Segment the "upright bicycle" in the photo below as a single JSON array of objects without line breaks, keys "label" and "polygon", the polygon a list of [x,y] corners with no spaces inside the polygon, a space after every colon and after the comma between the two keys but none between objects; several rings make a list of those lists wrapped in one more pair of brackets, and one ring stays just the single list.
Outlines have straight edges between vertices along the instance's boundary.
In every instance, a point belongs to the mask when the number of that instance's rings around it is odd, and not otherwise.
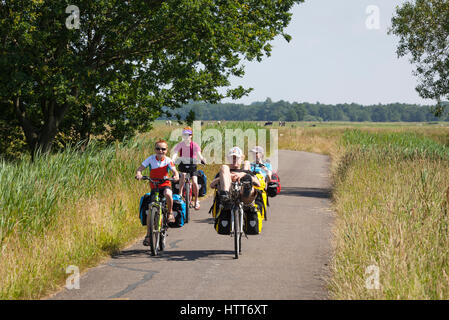
[{"label": "upright bicycle", "polygon": [[[195,171],[197,171],[197,165],[195,164],[182,164],[182,166],[179,166],[179,171],[186,174],[185,177],[184,183],[183,194],[182,195],[186,204],[186,216],[185,223],[188,223],[190,219],[190,212],[192,197],[192,176]],[[202,160],[200,164],[205,164]],[[199,192],[199,190],[196,191]]]},{"label": "upright bicycle", "polygon": [[147,176],[143,176],[142,180],[147,180],[153,183],[157,187],[152,190],[151,197],[152,200],[149,206],[147,213],[147,217],[149,217],[149,221],[147,220],[149,225],[150,247],[151,253],[153,256],[157,256],[159,251],[163,251],[165,248],[168,226],[168,210],[166,206],[166,200],[164,196],[160,194],[159,186],[166,181],[176,181],[170,178],[160,179],[153,179]]}]

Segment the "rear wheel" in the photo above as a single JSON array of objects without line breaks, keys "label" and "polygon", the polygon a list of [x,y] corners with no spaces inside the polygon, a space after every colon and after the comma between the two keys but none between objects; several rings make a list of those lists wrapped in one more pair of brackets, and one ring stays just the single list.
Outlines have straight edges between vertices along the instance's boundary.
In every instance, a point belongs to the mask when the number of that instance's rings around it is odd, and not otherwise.
[{"label": "rear wheel", "polygon": [[190,182],[189,182],[185,184],[185,191],[186,213],[186,217],[185,222],[187,223],[189,222],[190,206],[190,199],[191,201],[190,192]]},{"label": "rear wheel", "polygon": [[152,206],[151,208],[150,215],[151,213],[150,220],[150,227],[149,225],[150,233],[150,246],[151,254],[155,257],[158,253],[159,244],[160,240],[161,222],[160,210],[158,206]]}]

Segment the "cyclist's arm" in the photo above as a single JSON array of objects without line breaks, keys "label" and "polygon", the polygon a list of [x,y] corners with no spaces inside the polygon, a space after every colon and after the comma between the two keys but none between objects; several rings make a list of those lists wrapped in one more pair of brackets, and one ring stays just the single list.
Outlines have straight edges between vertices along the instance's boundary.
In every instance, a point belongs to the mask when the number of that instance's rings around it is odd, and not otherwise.
[{"label": "cyclist's arm", "polygon": [[141,180],[143,176],[142,173],[142,172],[145,168],[146,167],[142,165],[136,170],[136,174],[135,178],[139,180]]},{"label": "cyclist's arm", "polygon": [[259,180],[256,176],[252,176],[253,184],[258,187],[260,187],[260,185],[261,185]]},{"label": "cyclist's arm", "polygon": [[206,161],[204,157],[203,156],[200,151],[198,151],[197,156],[200,160],[202,162],[205,164],[206,164]]},{"label": "cyclist's arm", "polygon": [[210,187],[213,188],[214,188],[218,187],[219,181],[220,183],[220,178],[216,178],[210,183]]},{"label": "cyclist's arm", "polygon": [[174,174],[173,177],[175,180],[179,180],[179,174],[177,170],[175,169],[173,170]]},{"label": "cyclist's arm", "polygon": [[173,160],[172,162],[169,166],[169,171],[172,171],[173,173],[173,177],[175,180],[179,180],[179,174],[177,170],[175,164],[174,166]]}]

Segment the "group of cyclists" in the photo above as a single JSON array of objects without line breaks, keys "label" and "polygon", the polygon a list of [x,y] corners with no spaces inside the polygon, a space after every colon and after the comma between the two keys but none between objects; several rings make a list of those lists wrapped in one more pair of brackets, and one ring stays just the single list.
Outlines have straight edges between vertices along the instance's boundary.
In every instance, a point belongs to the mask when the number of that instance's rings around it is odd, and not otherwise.
[{"label": "group of cyclists", "polygon": [[[219,171],[210,184],[210,188],[217,188],[217,192],[220,202],[226,206],[230,204],[230,189],[232,182],[240,181],[242,185],[241,194],[242,203],[249,204],[253,202],[257,194],[256,190],[253,186],[260,187],[260,182],[254,173],[260,173],[269,183],[272,173],[272,168],[270,163],[264,160],[264,151],[262,147],[257,146],[249,151],[254,154],[255,160],[253,163],[245,159],[243,152],[239,147],[234,147],[229,150],[227,154],[228,164],[222,165]],[[172,158],[167,157],[168,145],[165,140],[160,140],[155,143],[155,153],[143,161],[136,172],[135,178],[139,180],[143,179],[142,171],[148,168],[150,172],[149,178],[158,180],[168,178],[171,172],[174,180],[179,180],[179,194],[182,195],[186,174],[184,168],[187,165],[195,165],[198,163],[206,164],[205,159],[201,153],[201,149],[199,145],[192,141],[193,131],[191,127],[185,127],[182,132],[182,140],[173,148],[174,154]],[[168,222],[174,222],[175,218],[173,212],[173,193],[170,180],[167,180],[162,183],[158,184],[159,193],[165,197],[167,205],[168,215]],[[192,178],[192,205],[195,210],[200,210],[200,203],[198,199],[199,188],[197,171],[193,169]],[[147,234],[142,244],[149,247],[150,228],[150,224],[147,222]],[[150,186],[152,190],[157,187],[150,181]],[[179,173],[176,167],[175,163],[178,163]]]}]

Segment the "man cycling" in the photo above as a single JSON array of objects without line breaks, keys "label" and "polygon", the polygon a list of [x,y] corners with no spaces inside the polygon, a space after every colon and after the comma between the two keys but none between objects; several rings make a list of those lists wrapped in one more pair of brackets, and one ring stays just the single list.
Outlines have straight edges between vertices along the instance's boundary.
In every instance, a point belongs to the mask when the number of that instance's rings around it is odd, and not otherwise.
[{"label": "man cycling", "polygon": [[201,153],[201,149],[199,145],[192,141],[193,132],[191,127],[185,127],[182,133],[182,137],[183,141],[179,142],[173,149],[174,155],[173,153],[172,159],[175,164],[179,164],[179,171],[181,172],[179,186],[179,194],[182,195],[183,190],[185,182],[186,170],[186,165],[193,166],[192,181],[192,190],[194,198],[193,202],[195,211],[200,209],[200,203],[198,199],[199,186],[198,185],[198,173],[196,169],[196,166],[198,162],[198,159],[205,164],[205,160]]},{"label": "man cycling", "polygon": [[255,146],[254,148],[249,151],[255,154],[255,162],[251,163],[250,170],[256,173],[260,173],[261,174],[266,178],[267,178],[267,183],[271,181],[272,171],[272,167],[270,162],[264,161],[264,149],[260,146]]},{"label": "man cycling", "polygon": [[260,186],[260,183],[256,176],[253,175],[250,170],[250,161],[244,161],[244,156],[242,150],[238,147],[234,147],[229,150],[227,157],[230,164],[228,165],[222,165],[219,172],[209,186],[212,188],[219,188],[218,194],[221,201],[225,204],[229,204],[230,199],[229,194],[231,183],[235,181],[241,181],[243,185],[242,191],[242,201],[246,204],[252,203],[256,196],[256,191],[253,187],[253,185]]},{"label": "man cycling", "polygon": [[[179,175],[174,164],[170,158],[166,156],[168,146],[166,140],[160,140],[156,142],[155,147],[156,154],[152,155],[143,161],[141,165],[137,170],[135,178],[139,180],[143,179],[142,172],[145,168],[149,168],[150,172],[150,179],[163,179],[164,177],[168,177],[168,173],[172,170],[174,180],[179,180]],[[166,199],[169,214],[168,218],[168,222],[175,222],[175,218],[173,214],[173,202],[171,186],[171,182],[168,180],[159,185],[160,194],[164,195]],[[150,227],[150,222],[149,224],[150,215],[147,216],[147,234],[142,244],[149,247]],[[154,184],[150,182],[150,186],[152,190],[157,187]]]}]

